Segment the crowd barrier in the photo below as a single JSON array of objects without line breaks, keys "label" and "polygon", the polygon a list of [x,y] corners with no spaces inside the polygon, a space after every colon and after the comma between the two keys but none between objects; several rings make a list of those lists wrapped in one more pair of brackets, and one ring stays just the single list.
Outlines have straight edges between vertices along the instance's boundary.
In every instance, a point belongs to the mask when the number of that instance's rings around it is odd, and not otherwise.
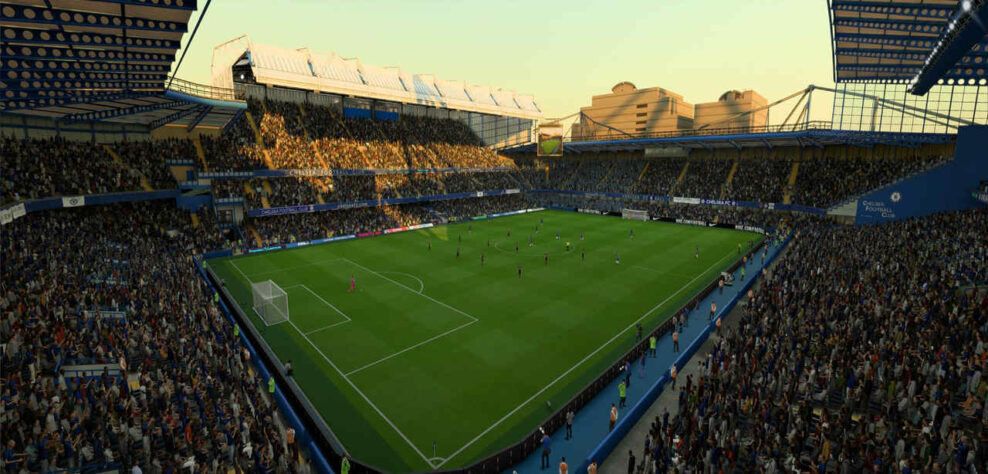
[{"label": "crowd barrier", "polygon": [[310,464],[319,474],[336,474],[330,463],[334,459],[327,459],[323,453],[336,453],[336,464],[340,461],[339,453],[344,451],[342,446],[322,420],[292,378],[288,377],[279,368],[283,366],[239,307],[211,268],[204,267],[202,258],[197,258],[194,263],[200,275],[214,292],[220,296],[219,305],[226,318],[234,325],[240,327],[240,338],[248,350],[256,368],[258,377],[264,382],[274,377],[276,389],[272,399],[278,406],[287,424],[295,430],[295,442],[310,453]]},{"label": "crowd barrier", "polygon": [[[668,370],[653,383],[639,401],[630,408],[625,416],[620,419],[615,426],[581,463],[575,472],[584,472],[592,461],[602,462],[611,453],[663,392],[665,385],[669,383],[671,378]],[[678,369],[682,370],[693,356],[707,340],[710,334],[716,330],[716,318],[728,315],[747,292],[760,278],[759,274],[744,282],[739,290],[726,306],[719,309],[717,315],[686,348],[674,362]],[[767,259],[763,268],[767,268],[781,252],[776,252]],[[715,284],[706,288],[697,298],[701,299],[714,290]],[[754,256],[765,243],[764,241],[748,253],[749,257]],[[784,248],[792,238],[791,234],[782,243],[780,248]],[[740,266],[741,262],[736,262],[729,271],[733,272]]]},{"label": "crowd barrier", "polygon": [[756,208],[781,211],[789,211],[813,214],[821,216],[826,215],[826,210],[809,206],[793,204],[772,203],[736,200],[727,200],[670,196],[636,194],[591,192],[567,190],[557,190],[535,189],[526,191],[526,193],[537,194],[550,194],[569,195],[593,198],[616,199],[623,199],[639,201],[652,201],[691,205],[705,205],[748,208]]},{"label": "crowd barrier", "polygon": [[179,197],[181,193],[176,189],[164,190],[140,192],[127,192],[73,196],[55,197],[26,201],[8,206],[0,210],[0,225],[5,225],[29,213],[53,209],[99,205],[123,202],[132,202],[162,199],[174,199]]},{"label": "crowd barrier", "polygon": [[[270,245],[258,248],[252,248],[247,250],[248,254],[258,253],[288,249],[352,239],[383,235],[407,231],[429,228],[441,224],[435,223],[426,223],[410,226],[406,226],[378,231],[369,232],[336,236],[308,241],[294,242]],[[506,216],[541,211],[545,208],[532,208],[475,217],[468,217],[450,222],[456,222],[468,220],[491,219]],[[217,251],[205,253],[204,257],[208,259],[212,258],[233,255],[230,250]]]},{"label": "crowd barrier", "polygon": [[510,167],[465,167],[461,168],[448,167],[444,168],[374,168],[352,169],[262,169],[247,171],[221,171],[199,172],[198,179],[238,179],[284,177],[310,177],[333,176],[366,176],[400,174],[433,173],[474,173],[507,172],[515,169]]},{"label": "crowd barrier", "polygon": [[251,217],[260,217],[291,214],[319,212],[333,210],[351,209],[389,205],[393,205],[481,197],[486,197],[516,194],[520,193],[521,189],[505,189],[503,190],[495,190],[468,192],[439,195],[417,196],[397,198],[379,199],[345,202],[340,202],[321,204],[314,204],[254,209],[247,210],[247,215]]}]

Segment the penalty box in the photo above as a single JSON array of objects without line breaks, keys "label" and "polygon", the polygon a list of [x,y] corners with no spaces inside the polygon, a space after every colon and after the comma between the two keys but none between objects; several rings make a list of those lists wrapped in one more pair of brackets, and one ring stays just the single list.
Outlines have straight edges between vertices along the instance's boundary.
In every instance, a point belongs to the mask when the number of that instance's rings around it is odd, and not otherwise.
[{"label": "penalty box", "polygon": [[[292,324],[346,374],[362,371],[476,322],[475,317],[419,291],[423,285],[417,282],[406,284],[399,275],[381,272],[344,258],[320,264],[321,275],[318,281],[308,281],[303,284],[286,284]],[[356,291],[349,291],[351,276],[356,280]]]}]

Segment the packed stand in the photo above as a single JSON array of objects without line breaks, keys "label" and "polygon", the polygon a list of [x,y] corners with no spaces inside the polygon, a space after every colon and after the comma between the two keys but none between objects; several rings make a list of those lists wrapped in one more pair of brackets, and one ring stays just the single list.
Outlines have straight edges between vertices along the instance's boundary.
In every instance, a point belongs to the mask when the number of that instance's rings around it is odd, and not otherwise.
[{"label": "packed stand", "polygon": [[193,160],[197,154],[191,140],[169,139],[162,140],[144,140],[114,143],[110,147],[129,168],[142,172],[152,189],[173,189],[177,187],[177,182],[165,163],[165,159],[178,159]]},{"label": "packed stand", "polygon": [[556,207],[597,211],[601,213],[611,213],[620,214],[623,209],[647,210],[650,218],[670,220],[682,219],[706,223],[762,226],[777,228],[783,220],[791,225],[800,223],[819,222],[821,218],[810,214],[740,207],[680,204],[667,202],[580,196],[546,193],[526,195],[530,207]]},{"label": "packed stand", "polygon": [[838,227],[820,223],[800,226],[793,244],[744,306],[737,329],[726,329],[706,358],[690,362],[698,367],[698,377],[679,381],[678,408],[653,420],[641,465],[647,473],[689,468],[702,472],[792,472],[975,473],[988,464],[988,381],[984,376],[988,354],[988,293],[976,283],[988,280],[988,212],[980,209],[866,227]]},{"label": "packed stand", "polygon": [[824,159],[806,160],[801,162],[792,199],[793,203],[822,208],[827,208],[861,193],[894,181],[907,175],[931,168],[945,162],[945,157],[931,155],[930,156],[889,159],[866,159],[862,158],[840,159]]},{"label": "packed stand", "polygon": [[[85,142],[68,141],[57,139],[19,139],[3,137],[3,171],[2,182],[4,203],[58,196],[96,194],[142,190],[141,175],[137,170],[118,165],[101,145]],[[173,179],[171,188],[175,188]]]},{"label": "packed stand", "polygon": [[408,116],[394,121],[342,117],[339,112],[327,106],[274,101],[252,101],[247,105],[263,142],[263,148],[258,146],[250,126],[246,119],[234,125],[231,138],[207,139],[203,144],[207,160],[214,168],[222,170],[249,170],[261,168],[308,169],[495,167],[511,166],[511,161],[484,146],[468,126],[455,120]]},{"label": "packed stand", "polygon": [[631,188],[633,194],[644,194],[665,196],[670,195],[673,186],[681,173],[686,162],[686,158],[668,158],[664,159],[655,159],[648,161],[647,166],[644,172]]},{"label": "packed stand", "polygon": [[783,191],[787,185],[792,166],[792,162],[764,157],[757,158],[745,158],[740,160],[739,166],[731,183],[726,186],[725,199],[759,202],[779,203],[783,202]]},{"label": "packed stand", "polygon": [[519,194],[503,196],[438,201],[426,203],[344,209],[320,212],[302,213],[255,218],[245,221],[245,227],[256,229],[265,246],[313,240],[338,235],[347,235],[381,231],[394,228],[516,210],[523,208],[526,204]]},{"label": "packed stand", "polygon": [[[5,472],[46,472],[66,469],[97,470],[100,463],[116,463],[117,469],[150,472],[228,472],[288,472],[296,464],[285,443],[275,404],[262,393],[267,384],[251,371],[246,349],[213,301],[213,295],[198,274],[191,255],[224,245],[220,236],[193,227],[189,214],[167,203],[154,202],[51,211],[29,215],[5,226],[2,236],[2,297],[0,301],[4,404],[0,408],[4,447]],[[64,370],[75,361],[100,362],[106,367],[101,375],[79,377]],[[84,311],[108,309],[124,311],[124,320]]]},{"label": "packed stand", "polygon": [[620,159],[611,169],[606,179],[599,183],[596,189],[599,192],[631,193],[638,179],[644,169],[646,162],[643,160]]},{"label": "packed stand", "polygon": [[265,208],[265,198],[269,207],[275,207],[399,198],[494,190],[518,189],[522,186],[509,172],[499,171],[483,172],[442,173],[430,172],[404,173],[369,175],[354,175],[258,178],[243,180],[212,180],[213,195],[217,198],[244,198],[250,208]]},{"label": "packed stand", "polygon": [[715,159],[698,159],[690,161],[689,167],[683,179],[672,194],[676,196],[719,199],[721,188],[725,183],[735,160]]}]

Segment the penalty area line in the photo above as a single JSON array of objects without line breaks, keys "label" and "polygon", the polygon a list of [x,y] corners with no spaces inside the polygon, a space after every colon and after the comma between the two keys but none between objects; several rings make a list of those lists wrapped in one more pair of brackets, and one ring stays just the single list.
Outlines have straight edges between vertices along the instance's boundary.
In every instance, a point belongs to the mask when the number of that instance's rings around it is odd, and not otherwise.
[{"label": "penalty area line", "polygon": [[328,356],[326,356],[320,348],[314,344],[310,338],[293,323],[295,322],[288,320],[289,323],[319,354],[364,400],[398,435],[428,464],[434,468],[438,467],[433,461],[422,452],[365,394],[336,366]]}]

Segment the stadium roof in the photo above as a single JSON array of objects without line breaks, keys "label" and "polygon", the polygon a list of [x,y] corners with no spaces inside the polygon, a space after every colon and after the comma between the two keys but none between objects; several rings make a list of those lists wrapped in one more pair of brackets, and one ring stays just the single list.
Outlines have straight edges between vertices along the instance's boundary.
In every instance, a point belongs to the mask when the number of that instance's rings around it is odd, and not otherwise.
[{"label": "stadium roof", "polygon": [[222,127],[247,105],[235,98],[233,91],[224,91],[173,79],[169,74],[192,13],[198,7],[196,0],[6,0],[0,8],[2,63],[0,67],[0,111],[51,118],[66,122],[96,121],[145,125],[152,129],[165,124]]},{"label": "stadium roof", "polygon": [[874,82],[910,84],[913,94],[923,94],[934,84],[941,79],[950,84],[976,84],[988,77],[988,17],[988,0],[829,0],[833,56],[834,78],[836,82]]},{"label": "stadium roof", "polygon": [[[764,127],[755,132],[736,129],[696,130],[657,134],[651,137],[584,141],[565,141],[564,154],[573,154],[611,152],[633,152],[644,151],[648,157],[648,151],[663,148],[700,149],[704,150],[788,147],[796,146],[805,148],[810,147],[822,148],[829,145],[852,145],[866,147],[877,145],[895,145],[909,147],[917,147],[927,143],[950,143],[956,135],[925,133],[905,133],[832,130],[829,122],[810,122],[806,124]],[[531,143],[500,150],[500,152],[510,154],[536,154],[536,144]]]},{"label": "stadium roof", "polygon": [[232,66],[248,63],[257,83],[268,85],[362,97],[499,115],[532,119],[540,119],[543,115],[533,96],[483,85],[471,85],[459,80],[442,80],[430,74],[412,74],[395,67],[381,67],[363,64],[358,58],[344,58],[333,52],[326,53],[312,52],[307,48],[289,49],[254,43],[246,34],[214,47],[212,78],[214,87],[234,88]]}]

